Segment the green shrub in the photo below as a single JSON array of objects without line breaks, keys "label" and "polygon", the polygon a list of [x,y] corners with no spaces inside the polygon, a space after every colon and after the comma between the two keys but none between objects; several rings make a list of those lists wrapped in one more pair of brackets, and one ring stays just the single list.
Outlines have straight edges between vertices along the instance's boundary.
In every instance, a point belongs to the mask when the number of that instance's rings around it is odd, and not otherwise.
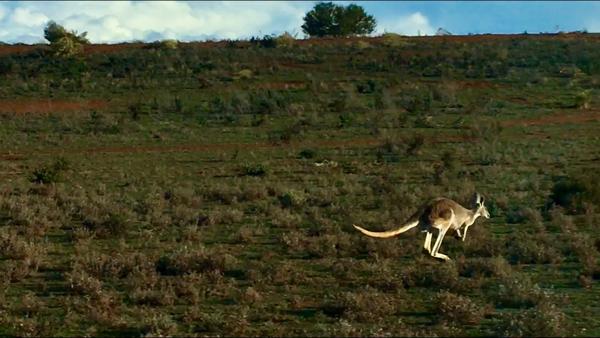
[{"label": "green shrub", "polygon": [[11,229],[3,226],[0,230],[0,276],[4,276],[1,280],[17,282],[27,277],[33,272],[37,271],[43,260],[46,255],[46,248],[40,244],[28,241]]},{"label": "green shrub", "polygon": [[74,268],[72,271],[68,272],[65,276],[66,280],[69,284],[72,291],[77,294],[94,296],[100,294],[102,290],[102,282],[95,277],[90,275],[86,272],[78,268]]},{"label": "green shrub", "polygon": [[567,238],[569,245],[570,253],[576,256],[581,265],[581,276],[592,277],[595,279],[600,279],[600,267],[599,263],[600,261],[598,253],[594,247],[593,239],[586,234],[578,233],[567,234]]},{"label": "green shrub", "polygon": [[378,88],[379,87],[376,81],[371,79],[367,80],[367,81],[356,84],[356,89],[358,93],[365,94],[371,94],[375,92]]},{"label": "green shrub", "polygon": [[408,37],[406,37],[396,33],[384,33],[382,36],[382,41],[385,46],[390,47],[396,48],[401,47],[407,47],[411,45],[413,45],[408,41]]},{"label": "green shrub", "polygon": [[407,148],[406,151],[407,155],[412,156],[419,155],[423,146],[425,143],[425,137],[422,135],[418,134],[408,140],[407,144]]},{"label": "green shrub", "polygon": [[503,278],[497,288],[494,289],[494,302],[499,306],[519,308],[522,307],[532,307],[549,298],[549,294],[541,289],[538,284],[534,284],[530,279],[522,275],[513,275]]},{"label": "green shrub", "polygon": [[286,144],[291,143],[292,139],[301,138],[302,135],[305,128],[302,121],[298,121],[294,123],[287,126],[280,130],[269,132],[268,138],[271,143],[278,144],[282,144],[280,143]]},{"label": "green shrub", "polygon": [[584,109],[586,110],[590,108],[591,100],[592,97],[590,89],[579,92],[576,96],[575,99],[575,103],[577,107],[577,108]]},{"label": "green shrub", "polygon": [[262,164],[247,164],[243,166],[242,170],[242,174],[246,176],[250,176],[261,177],[267,175],[267,171],[266,167]]},{"label": "green shrub", "polygon": [[250,39],[250,43],[254,45],[256,45],[263,48],[273,48],[277,47],[277,43],[278,39],[271,35],[266,35],[261,38],[259,37],[253,37]]},{"label": "green shrub", "polygon": [[315,158],[316,152],[315,150],[311,149],[304,149],[300,151],[298,156],[301,158],[306,159],[311,159]]},{"label": "green shrub", "polygon": [[138,314],[136,320],[141,336],[150,337],[154,337],[173,336],[177,331],[177,324],[169,313],[165,313],[161,310],[157,310],[145,307],[141,307]]},{"label": "green shrub", "polygon": [[121,130],[121,126],[118,121],[113,120],[110,116],[103,114],[93,110],[89,116],[89,120],[86,122],[84,130],[86,132],[94,134],[118,134]]},{"label": "green shrub", "polygon": [[401,157],[401,150],[403,149],[402,144],[399,143],[390,139],[386,139],[376,148],[375,153],[377,161],[382,162],[395,163],[400,161]]},{"label": "green shrub", "polygon": [[135,304],[141,305],[145,305],[155,307],[166,306],[170,306],[174,304],[176,296],[174,291],[172,287],[168,286],[161,285],[160,287],[152,289],[153,288],[137,288],[130,292],[127,296],[128,300]]},{"label": "green shrub", "polygon": [[550,197],[550,204],[558,205],[564,208],[570,213],[580,213],[584,211],[584,204],[587,203],[594,205],[600,204],[600,179],[598,175],[590,174],[586,176],[581,175],[577,176],[571,176],[555,178]]},{"label": "green shrub", "polygon": [[82,224],[85,228],[96,233],[97,234],[102,237],[111,235],[122,236],[127,233],[129,225],[129,221],[126,216],[120,213],[112,211],[107,212],[107,213],[99,215],[89,215],[83,219]]},{"label": "green shrub", "polygon": [[539,233],[529,237],[526,233],[521,233],[519,234],[510,236],[507,242],[506,254],[509,261],[514,264],[528,264],[532,263],[537,264],[542,264],[557,263],[561,262],[563,258],[560,252],[555,247],[548,237],[542,237]]},{"label": "green shrub", "polygon": [[310,237],[309,239],[304,252],[310,257],[315,258],[338,257],[343,256],[347,256],[349,252],[351,253],[353,248],[349,237],[350,236],[344,233],[332,235],[330,234],[321,234],[317,232]]},{"label": "green shrub", "polygon": [[496,139],[502,132],[504,128],[497,120],[488,118],[479,118],[470,123],[469,129],[469,133],[471,137],[485,141],[492,141]]},{"label": "green shrub", "polygon": [[512,274],[512,269],[508,262],[501,256],[495,256],[497,257],[489,258],[477,257],[458,262],[458,268],[460,276],[469,277],[477,277],[481,276],[486,277],[508,277]]},{"label": "green shrub", "polygon": [[574,333],[569,330],[568,325],[567,318],[563,311],[557,306],[548,302],[542,302],[542,303],[530,309],[514,314],[505,315],[503,322],[497,328],[498,330],[497,335],[512,337],[543,337],[566,336],[570,336]]},{"label": "green shrub", "polygon": [[563,207],[570,211],[575,211],[578,207],[581,200],[582,195],[586,190],[586,188],[579,180],[571,178],[563,178],[555,181],[552,190],[550,197],[551,202]]},{"label": "green shrub", "polygon": [[514,207],[506,213],[506,223],[512,224],[528,222],[537,226],[537,230],[538,229],[542,228],[542,223],[543,219],[541,214],[538,210],[528,207]]},{"label": "green shrub", "polygon": [[253,73],[252,70],[248,69],[241,69],[237,74],[237,78],[242,79],[250,79],[253,77]]},{"label": "green shrub", "polygon": [[82,270],[94,277],[105,280],[110,279],[119,279],[126,278],[131,274],[139,269],[148,270],[152,267],[152,261],[144,255],[137,253],[132,254],[124,253],[120,253],[104,254],[97,251],[93,251],[86,248],[81,253],[78,249],[78,254],[74,261],[73,271]]},{"label": "green shrub", "polygon": [[68,57],[80,54],[83,52],[83,46],[78,43],[74,39],[67,37],[63,37],[51,44],[54,55],[64,57]]},{"label": "green shrub", "polygon": [[50,165],[43,166],[34,170],[31,174],[29,178],[30,182],[41,184],[45,184],[56,183],[59,179],[62,172],[68,168],[68,162],[63,158],[59,158]]},{"label": "green shrub", "polygon": [[484,314],[484,310],[467,297],[458,295],[445,291],[441,291],[436,296],[436,311],[441,319],[452,322],[455,322],[460,324],[475,325],[479,324],[483,318]]},{"label": "green shrub", "polygon": [[329,102],[328,106],[331,111],[338,113],[345,113],[348,107],[348,102],[349,100],[347,95],[345,94],[339,94]]},{"label": "green shrub", "polygon": [[284,32],[284,33],[275,38],[276,47],[281,48],[279,47],[288,48],[292,47],[295,45],[296,41],[295,37],[289,33],[288,32]]},{"label": "green shrub", "polygon": [[419,113],[424,114],[431,113],[433,100],[433,92],[429,90],[425,89],[416,88],[409,91],[407,91],[397,102],[398,105],[403,108],[410,113],[415,114]]},{"label": "green shrub", "polygon": [[161,40],[158,44],[158,45],[160,49],[169,50],[174,50],[178,48],[179,43],[177,40],[173,39],[167,39],[165,40]]},{"label": "green shrub", "polygon": [[[488,226],[484,224],[476,224],[469,228],[467,239],[461,245],[464,251],[464,255],[468,257],[485,257],[490,258],[505,254],[507,242],[505,238],[500,238],[493,235]],[[485,204],[489,203],[487,200]]]},{"label": "green shrub", "polygon": [[44,36],[50,43],[54,55],[62,57],[70,57],[81,54],[83,50],[83,45],[90,43],[86,37],[87,32],[78,35],[76,31],[68,31],[63,27],[53,21],[49,21],[44,30]]},{"label": "green shrub", "polygon": [[157,271],[163,275],[173,275],[178,276],[194,272],[202,273],[216,271],[222,273],[232,268],[236,261],[233,256],[226,254],[220,254],[209,250],[201,246],[196,249],[192,249],[185,247],[177,251],[163,255],[157,260],[155,266]]},{"label": "green shrub", "polygon": [[303,205],[306,200],[306,197],[304,192],[296,190],[291,190],[282,195],[278,196],[278,199],[282,207],[285,208],[298,207]]},{"label": "green shrub", "polygon": [[368,290],[360,292],[348,292],[335,295],[332,300],[326,301],[321,310],[327,315],[333,317],[341,317],[362,322],[368,322],[377,321],[386,316],[393,315],[395,311],[394,301],[390,296],[385,294]]},{"label": "green shrub", "polygon": [[412,266],[403,274],[402,278],[406,287],[420,286],[423,287],[435,287],[448,290],[452,290],[459,285],[459,276],[457,268],[454,262],[450,262],[442,265],[435,264],[428,264],[420,267]]}]

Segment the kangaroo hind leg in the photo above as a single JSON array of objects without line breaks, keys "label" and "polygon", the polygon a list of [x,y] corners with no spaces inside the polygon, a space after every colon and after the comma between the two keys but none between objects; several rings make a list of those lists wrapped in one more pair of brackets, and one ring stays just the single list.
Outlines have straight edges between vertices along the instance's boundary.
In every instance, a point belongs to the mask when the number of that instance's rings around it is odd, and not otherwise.
[{"label": "kangaroo hind leg", "polygon": [[424,243],[424,249],[429,253],[431,253],[431,245],[432,233],[429,231],[427,231],[426,236]]},{"label": "kangaroo hind leg", "polygon": [[438,252],[441,245],[443,239],[449,227],[442,227],[439,231],[439,233],[436,239],[436,241],[430,254],[434,257],[442,259],[447,261],[451,259],[447,256]]}]

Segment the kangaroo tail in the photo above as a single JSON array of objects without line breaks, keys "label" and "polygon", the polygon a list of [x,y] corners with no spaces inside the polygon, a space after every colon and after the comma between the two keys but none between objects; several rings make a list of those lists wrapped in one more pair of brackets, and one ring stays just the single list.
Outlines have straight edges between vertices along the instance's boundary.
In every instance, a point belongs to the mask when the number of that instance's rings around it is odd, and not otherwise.
[{"label": "kangaroo tail", "polygon": [[407,231],[417,226],[419,222],[418,220],[411,220],[399,228],[398,229],[381,232],[375,232],[369,231],[357,225],[353,225],[354,229],[355,228],[364,234],[368,236],[380,238],[385,238],[392,237]]}]

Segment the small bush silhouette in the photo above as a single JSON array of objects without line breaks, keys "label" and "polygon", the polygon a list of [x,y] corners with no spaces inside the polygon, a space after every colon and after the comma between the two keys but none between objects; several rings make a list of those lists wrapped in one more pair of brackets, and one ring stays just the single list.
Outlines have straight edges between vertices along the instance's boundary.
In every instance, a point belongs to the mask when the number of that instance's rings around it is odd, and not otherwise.
[{"label": "small bush silhouette", "polygon": [[173,39],[167,39],[159,42],[158,43],[158,48],[165,50],[174,50],[178,48],[179,43],[177,40]]},{"label": "small bush silhouette", "polygon": [[34,183],[43,184],[48,184],[57,182],[59,180],[61,172],[65,170],[68,166],[67,161],[63,158],[58,158],[53,164],[49,165],[43,166],[34,170],[30,176],[29,180]]},{"label": "small bush silhouette", "polygon": [[585,203],[600,204],[600,180],[597,175],[590,175],[588,176],[562,177],[555,180],[550,197],[550,203],[558,205],[564,208],[570,213],[579,213],[583,211]]},{"label": "small bush silhouette", "polygon": [[301,206],[306,200],[306,198],[303,192],[295,190],[292,190],[278,197],[279,200],[283,208],[290,208],[296,206]]},{"label": "small bush silhouette", "polygon": [[44,30],[44,36],[50,43],[54,55],[62,57],[71,57],[82,53],[83,49],[83,45],[88,44],[89,40],[86,38],[87,32],[79,34],[75,31],[68,31],[62,26],[53,21],[49,21]]},{"label": "small bush silhouette", "polygon": [[304,149],[299,152],[299,157],[305,159],[313,159],[316,155],[316,151],[312,149]]},{"label": "small bush silhouette", "polygon": [[276,45],[279,49],[279,47],[288,48],[293,47],[296,42],[296,40],[294,36],[287,32],[285,32],[279,36],[275,38]]},{"label": "small bush silhouette", "polygon": [[262,38],[258,37],[252,37],[249,42],[260,47],[265,48],[275,48],[277,45],[277,38],[276,38],[271,35],[266,35]]},{"label": "small bush silhouette", "polygon": [[248,176],[252,176],[261,177],[266,175],[267,171],[266,167],[262,164],[246,164],[242,169],[243,175]]}]

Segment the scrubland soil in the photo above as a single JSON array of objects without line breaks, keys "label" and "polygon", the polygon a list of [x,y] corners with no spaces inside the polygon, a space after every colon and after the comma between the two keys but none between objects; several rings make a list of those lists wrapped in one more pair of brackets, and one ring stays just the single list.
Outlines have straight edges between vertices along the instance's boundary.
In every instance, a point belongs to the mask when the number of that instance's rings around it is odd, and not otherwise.
[{"label": "scrubland soil", "polygon": [[[261,336],[481,336],[485,335],[600,336],[600,211],[600,99],[600,37],[594,34],[409,37],[390,35],[384,37],[293,41],[269,49],[259,42],[233,41],[180,44],[177,49],[163,49],[160,44],[91,45],[80,58],[54,59],[45,46],[0,46],[0,336],[228,335]],[[422,253],[423,233],[409,232],[392,239],[369,239],[351,228],[353,223],[378,231],[399,226],[423,201],[436,196],[450,197],[465,205],[475,190],[484,195],[492,217],[472,225],[465,242],[448,235],[439,250],[454,259],[447,264]]]}]

